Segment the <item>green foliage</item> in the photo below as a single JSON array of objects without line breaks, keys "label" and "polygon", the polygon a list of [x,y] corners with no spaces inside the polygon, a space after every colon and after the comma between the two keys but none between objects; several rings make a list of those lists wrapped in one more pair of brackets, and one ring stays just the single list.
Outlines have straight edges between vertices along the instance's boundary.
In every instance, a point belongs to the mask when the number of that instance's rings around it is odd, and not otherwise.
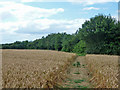
[{"label": "green foliage", "polygon": [[77,61],[76,66],[79,67],[81,65],[80,62]]},{"label": "green foliage", "polygon": [[0,44],[0,49],[2,49],[2,44]]},{"label": "green foliage", "polygon": [[78,33],[85,42],[86,44],[86,53],[91,54],[113,54],[120,55],[120,47],[119,47],[120,45],[119,40],[120,42],[120,37],[119,39],[120,35],[119,24],[120,22],[118,22],[113,18],[109,15],[110,16],[100,15],[99,13],[99,15],[92,18],[88,21],[87,21],[83,24],[81,29],[80,29]]},{"label": "green foliage", "polygon": [[120,22],[119,22],[115,19],[110,16],[110,15],[107,16],[100,14],[94,17],[90,18],[90,20],[85,21],[81,28],[74,33],[76,34],[69,35],[71,34],[61,33],[53,33],[48,35],[48,36],[40,38],[42,39],[37,39],[33,41],[21,41],[23,42],[17,41],[13,43],[7,44],[2,44],[2,48],[1,46],[0,48],[5,49],[40,49],[55,50],[68,52],[72,52],[76,53],[80,56],[83,56],[87,54],[105,54],[112,55],[110,54],[116,55],[120,55],[120,35]]},{"label": "green foliage", "polygon": [[74,74],[81,74],[79,72],[75,72]]},{"label": "green foliage", "polygon": [[88,90],[85,88],[89,88],[86,86],[81,86],[79,85],[76,87],[80,88],[84,88],[81,90]]},{"label": "green foliage", "polygon": [[76,83],[80,83],[85,81],[84,80],[78,79],[73,81]]},{"label": "green foliage", "polygon": [[77,61],[77,62],[73,64],[73,66],[80,67],[81,66],[80,62]]},{"label": "green foliage", "polygon": [[85,56],[87,54],[85,53],[77,53],[78,56]]},{"label": "green foliage", "polygon": [[76,64],[73,64],[73,66],[76,66]]},{"label": "green foliage", "polygon": [[74,46],[73,51],[74,52],[80,54],[78,53],[83,54],[84,54],[86,49],[86,46],[84,41],[82,40],[80,41]]}]

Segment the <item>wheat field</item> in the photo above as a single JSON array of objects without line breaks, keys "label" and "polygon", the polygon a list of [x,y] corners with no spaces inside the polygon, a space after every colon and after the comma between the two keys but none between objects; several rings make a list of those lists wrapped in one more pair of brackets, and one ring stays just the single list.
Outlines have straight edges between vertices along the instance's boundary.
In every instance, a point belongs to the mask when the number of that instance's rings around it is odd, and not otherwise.
[{"label": "wheat field", "polygon": [[120,57],[120,56],[108,55],[86,55],[86,62],[88,66],[88,68],[91,73],[92,77],[90,81],[94,86],[94,88],[118,88],[118,87],[120,84],[118,80],[119,73],[118,72],[119,69],[117,68],[119,68],[118,61]]},{"label": "wheat field", "polygon": [[[72,53],[61,52],[49,50],[14,50],[10,49],[8,50],[2,50],[2,62],[1,61],[0,64],[2,63],[2,77],[3,81],[1,79],[0,81],[2,81],[2,87],[5,88],[51,88],[57,85],[60,85],[67,77],[66,73],[68,68],[76,59],[76,54]],[[84,61],[85,61],[87,65],[87,69],[88,69],[92,78],[90,80],[90,84],[91,82],[93,86],[94,84],[93,88],[118,88],[119,82],[118,78],[117,78],[119,74],[118,73],[119,64],[118,63],[118,59],[120,59],[120,56],[106,55],[93,55],[95,54],[89,55],[89,54],[83,57],[85,58]]]},{"label": "wheat field", "polygon": [[50,88],[59,83],[65,78],[65,71],[67,68],[73,61],[76,56],[75,54],[71,53],[60,52],[56,51],[44,50],[2,50],[2,70],[3,76],[2,74],[3,82],[2,81],[3,88]]}]

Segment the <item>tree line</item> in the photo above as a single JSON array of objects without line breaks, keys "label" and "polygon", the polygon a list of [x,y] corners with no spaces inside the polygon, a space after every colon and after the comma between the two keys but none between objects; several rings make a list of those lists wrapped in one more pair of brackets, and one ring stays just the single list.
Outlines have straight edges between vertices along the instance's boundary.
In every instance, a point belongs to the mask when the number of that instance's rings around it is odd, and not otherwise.
[{"label": "tree line", "polygon": [[48,36],[40,38],[42,39],[37,39],[33,41],[17,41],[13,43],[7,44],[2,44],[2,49],[38,49],[55,50],[68,52],[72,52],[77,53],[82,55],[89,54],[101,54],[116,55],[120,55],[120,22],[116,20],[117,19],[111,17],[111,15],[107,15],[99,14],[94,17],[90,18],[90,20],[86,20],[82,26],[82,28],[79,28],[74,34],[60,33],[53,33],[48,35]]}]

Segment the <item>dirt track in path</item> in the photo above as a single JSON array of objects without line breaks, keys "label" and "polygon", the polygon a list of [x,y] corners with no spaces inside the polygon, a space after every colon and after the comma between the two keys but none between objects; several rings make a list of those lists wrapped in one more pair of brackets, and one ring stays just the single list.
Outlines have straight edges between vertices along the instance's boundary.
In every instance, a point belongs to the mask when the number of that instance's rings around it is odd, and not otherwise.
[{"label": "dirt track in path", "polygon": [[92,88],[92,86],[90,82],[89,81],[90,77],[89,72],[86,66],[85,57],[84,56],[81,56],[77,57],[77,58],[74,63],[70,66],[67,74],[68,78],[66,79],[64,83],[62,83],[62,88]]}]

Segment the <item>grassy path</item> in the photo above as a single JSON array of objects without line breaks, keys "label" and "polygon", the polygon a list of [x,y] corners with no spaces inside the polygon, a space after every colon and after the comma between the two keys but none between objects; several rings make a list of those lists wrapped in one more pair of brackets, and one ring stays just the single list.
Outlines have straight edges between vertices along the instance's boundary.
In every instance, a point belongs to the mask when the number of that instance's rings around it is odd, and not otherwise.
[{"label": "grassy path", "polygon": [[90,77],[89,74],[89,73],[86,67],[85,58],[84,56],[80,56],[78,57],[77,57],[76,61],[71,65],[68,71],[68,75],[67,73],[68,78],[66,79],[64,83],[62,83],[62,88],[92,88],[92,86],[89,82]]}]

